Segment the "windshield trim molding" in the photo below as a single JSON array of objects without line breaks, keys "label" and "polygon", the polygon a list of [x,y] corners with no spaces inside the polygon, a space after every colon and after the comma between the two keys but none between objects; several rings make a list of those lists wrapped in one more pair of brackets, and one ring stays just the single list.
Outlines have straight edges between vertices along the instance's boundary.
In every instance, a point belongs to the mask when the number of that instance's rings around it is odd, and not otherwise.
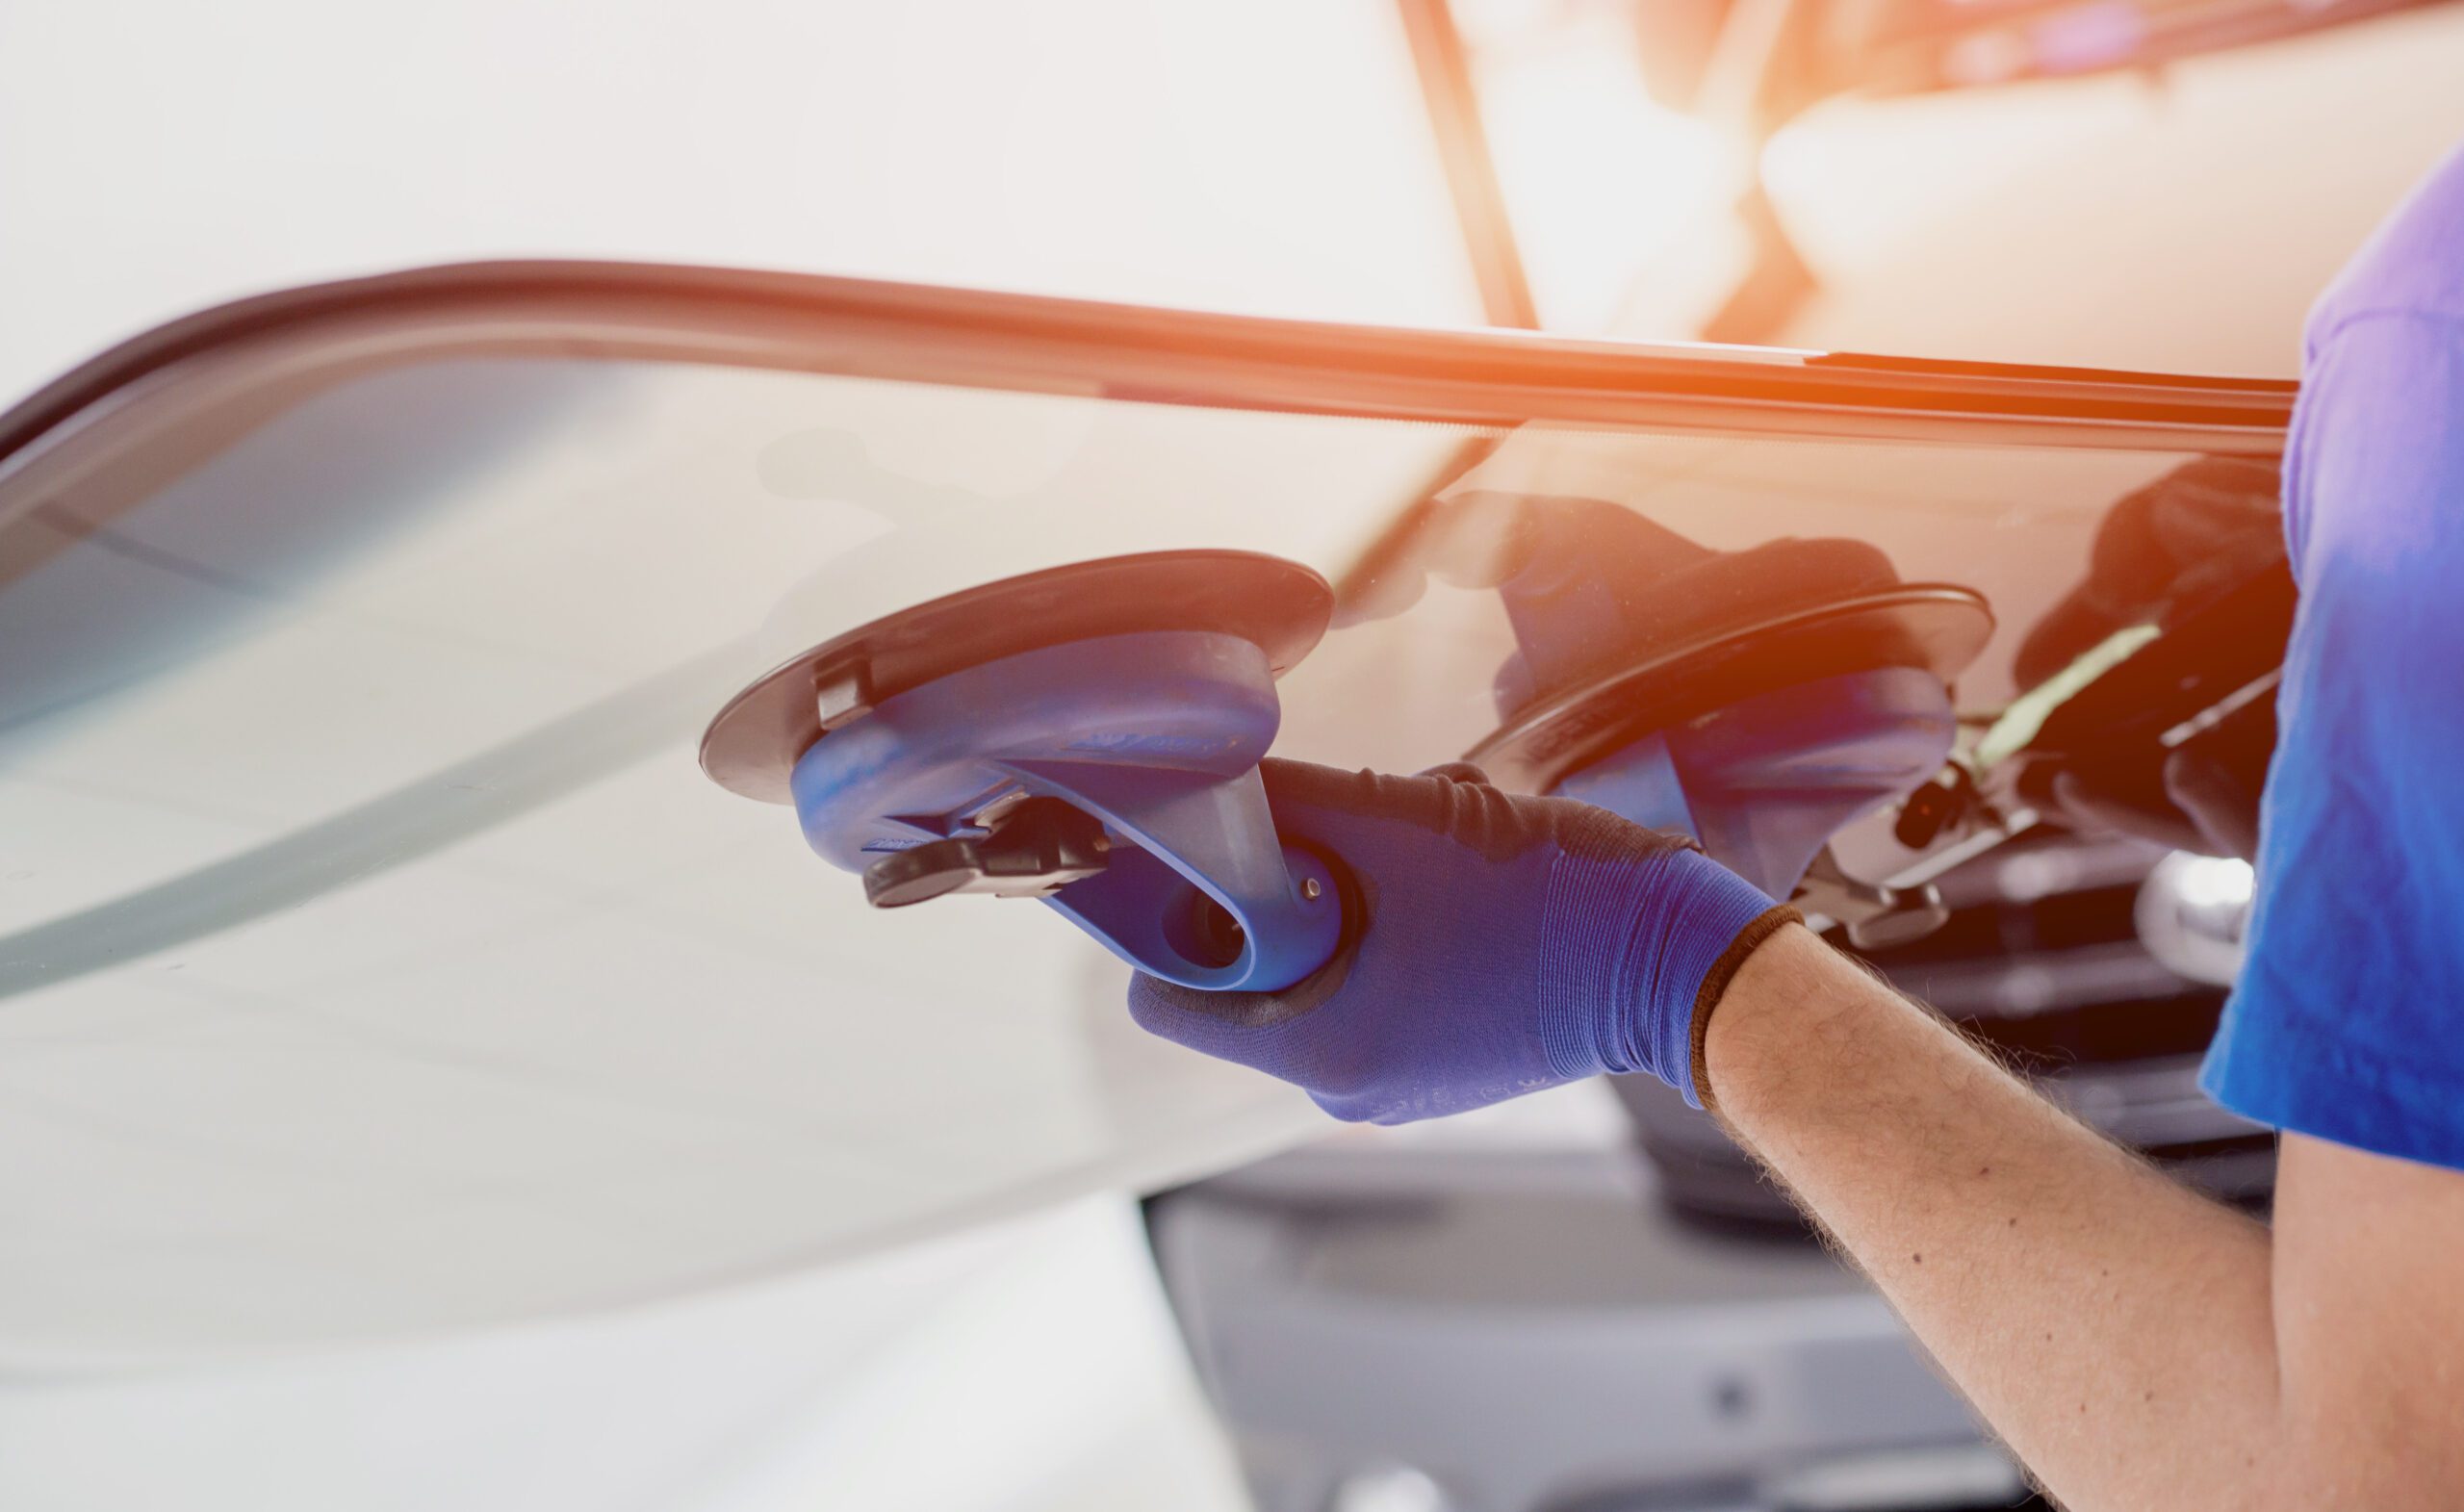
[{"label": "windshield trim molding", "polygon": [[1348,325],[805,274],[630,264],[542,261],[453,265],[321,284],[228,303],[168,323],[93,358],[0,415],[0,507],[47,451],[101,429],[118,433],[105,450],[126,456],[129,420],[159,448],[200,423],[226,432],[237,409],[258,418],[371,369],[489,354],[713,363],[1201,406],[1251,408],[1484,426],[1543,423],[1893,440],[2279,454],[2297,386],[2287,381],[1910,359],[1758,347],[1579,340],[1521,331]]}]

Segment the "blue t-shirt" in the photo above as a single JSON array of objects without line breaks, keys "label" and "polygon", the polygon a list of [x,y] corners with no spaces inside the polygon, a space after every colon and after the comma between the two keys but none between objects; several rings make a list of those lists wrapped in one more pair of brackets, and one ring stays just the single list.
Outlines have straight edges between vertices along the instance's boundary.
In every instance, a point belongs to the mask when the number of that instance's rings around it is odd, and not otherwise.
[{"label": "blue t-shirt", "polygon": [[2299,599],[2278,699],[2280,735],[2263,797],[2257,900],[2245,966],[2203,1070],[2202,1088],[2224,1106],[2261,1122],[2380,1153],[2464,1169],[2464,152],[2457,152],[2425,182],[2337,279],[2312,312],[2284,474],[2285,529]]}]

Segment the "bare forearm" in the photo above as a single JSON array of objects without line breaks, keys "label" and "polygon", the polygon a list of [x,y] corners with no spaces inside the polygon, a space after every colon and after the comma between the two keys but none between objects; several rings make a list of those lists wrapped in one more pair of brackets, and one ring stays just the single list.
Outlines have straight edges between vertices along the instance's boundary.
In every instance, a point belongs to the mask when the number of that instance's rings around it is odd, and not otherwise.
[{"label": "bare forearm", "polygon": [[2278,1379],[2267,1230],[2179,1187],[2066,1116],[1929,1014],[1876,983],[1803,930],[1778,935],[1746,963],[1710,1021],[1706,1049],[1709,1086],[1722,1115],[1874,1279],[1946,1371],[2053,1493],[2077,1512],[2143,1507],[2268,1506],[2281,1482]]}]

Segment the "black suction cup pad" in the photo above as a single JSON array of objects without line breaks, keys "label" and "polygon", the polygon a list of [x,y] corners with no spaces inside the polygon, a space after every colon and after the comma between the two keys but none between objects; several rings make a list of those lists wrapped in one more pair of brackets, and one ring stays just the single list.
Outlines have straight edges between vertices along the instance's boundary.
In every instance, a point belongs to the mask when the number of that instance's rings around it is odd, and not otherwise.
[{"label": "black suction cup pad", "polygon": [[1319,573],[1284,558],[1238,551],[1181,551],[1099,559],[1012,577],[935,600],[866,624],[801,653],[752,683],[722,708],[705,732],[699,756],[706,774],[732,792],[767,802],[789,803],[789,775],[800,756],[825,732],[822,706],[827,700],[834,724],[864,711],[872,704],[968,667],[1065,642],[1146,631],[1195,630],[1236,635],[1261,648],[1278,678],[1302,659],[1322,636],[1332,612],[1333,593]]},{"label": "black suction cup pad", "polygon": [[1697,639],[1532,702],[1465,756],[1502,786],[1514,791],[1546,792],[1564,776],[1645,735],[1765,692],[1818,679],[1888,667],[1923,668],[1949,684],[1982,652],[1995,625],[1985,600],[1970,590],[1947,585],[1910,584],[1858,596]]}]

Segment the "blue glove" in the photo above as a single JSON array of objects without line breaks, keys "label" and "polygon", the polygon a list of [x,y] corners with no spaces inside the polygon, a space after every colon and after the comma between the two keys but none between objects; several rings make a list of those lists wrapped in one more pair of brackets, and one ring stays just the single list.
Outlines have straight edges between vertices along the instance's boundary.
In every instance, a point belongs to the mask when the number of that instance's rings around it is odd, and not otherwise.
[{"label": "blue glove", "polygon": [[1205,992],[1140,974],[1129,990],[1132,1017],[1150,1033],[1299,1085],[1333,1116],[1396,1124],[1463,1111],[1604,1071],[1655,1073],[1697,1105],[1695,1023],[1756,944],[1795,916],[1680,838],[1646,829],[1578,801],[1505,795],[1467,764],[1406,779],[1273,759],[1262,763],[1265,790],[1282,838],[1326,856],[1345,888],[1345,940],[1326,968],[1279,993]]}]

